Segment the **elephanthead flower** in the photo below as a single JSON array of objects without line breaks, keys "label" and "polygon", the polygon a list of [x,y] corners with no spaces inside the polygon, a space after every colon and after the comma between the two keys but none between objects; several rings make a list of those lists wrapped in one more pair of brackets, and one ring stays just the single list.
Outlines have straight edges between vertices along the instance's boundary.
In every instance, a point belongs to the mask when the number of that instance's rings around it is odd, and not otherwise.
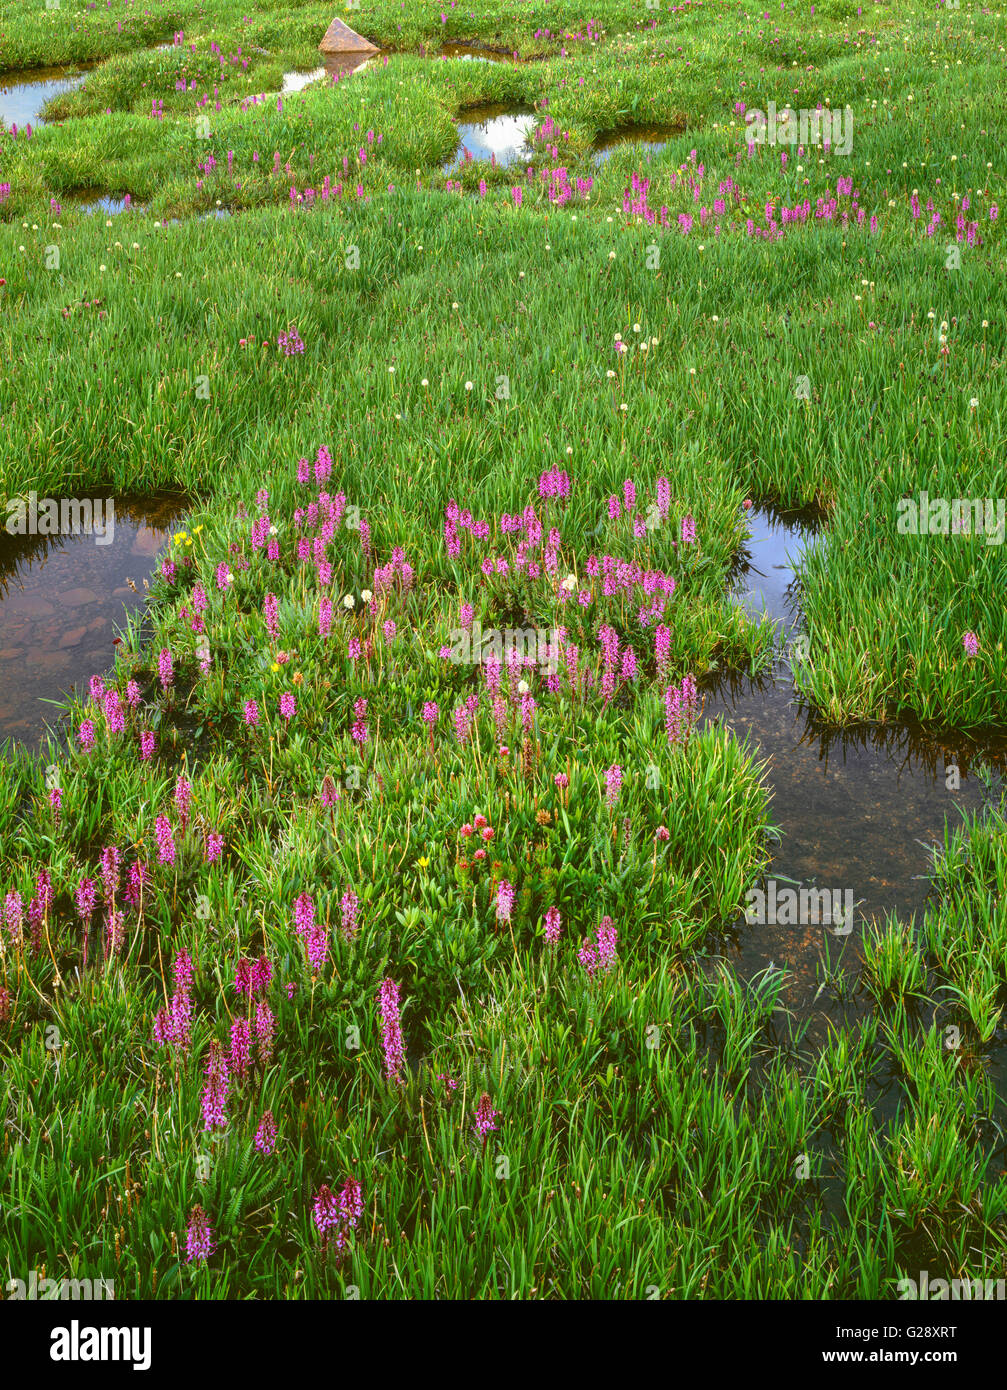
[{"label": "elephanthead flower", "polygon": [[172,655],[168,647],[160,650],[158,661],[159,676],[162,687],[165,691],[173,684],[174,676]]},{"label": "elephanthead flower", "polygon": [[380,1014],[382,1022],[382,1040],[384,1052],[386,1078],[398,1085],[404,1085],[403,1067],[405,1059],[403,1038],[400,1021],[400,1007],[399,1002],[400,986],[389,977],[383,981],[378,998]]},{"label": "elephanthead flower", "polygon": [[166,865],[175,865],[176,849],[173,837],[172,828],[167,817],[163,816],[157,816],[155,826],[159,855],[159,862]]},{"label": "elephanthead flower", "polygon": [[255,1148],[261,1153],[268,1156],[274,1152],[277,1135],[277,1128],[272,1110],[267,1110],[261,1118],[254,1140]]},{"label": "elephanthead flower", "polygon": [[498,1130],[496,1122],[499,1117],[499,1112],[494,1109],[489,1094],[484,1092],[481,1096],[478,1103],[474,1128],[475,1132],[485,1145],[489,1133]]},{"label": "elephanthead flower", "polygon": [[188,1263],[205,1263],[215,1248],[212,1237],[212,1230],[203,1208],[197,1204],[191,1210],[187,1231],[186,1246]]}]

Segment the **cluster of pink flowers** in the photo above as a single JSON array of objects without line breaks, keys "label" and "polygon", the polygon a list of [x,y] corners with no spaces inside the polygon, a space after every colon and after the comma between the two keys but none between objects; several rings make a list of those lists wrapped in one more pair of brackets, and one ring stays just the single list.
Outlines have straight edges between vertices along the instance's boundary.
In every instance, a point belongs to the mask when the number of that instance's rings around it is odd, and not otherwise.
[{"label": "cluster of pink flowers", "polygon": [[359,898],[351,889],[347,889],[344,893],[341,900],[341,924],[343,933],[347,939],[352,940],[356,935],[359,929]]},{"label": "cluster of pink flowers", "polygon": [[256,1150],[266,1156],[271,1155],[275,1149],[278,1130],[271,1108],[264,1113],[255,1134],[254,1143]]},{"label": "cluster of pink flowers", "polygon": [[229,1095],[230,1079],[230,1069],[228,1061],[219,1042],[212,1040],[210,1044],[210,1052],[205,1074],[208,1078],[204,1089],[201,1103],[204,1123],[204,1131],[226,1130],[229,1122],[226,1108]]},{"label": "cluster of pink flowers", "polygon": [[295,924],[297,932],[304,939],[307,958],[313,970],[317,972],[322,968],[327,958],[328,944],[324,924],[316,921],[314,902],[308,893],[301,893],[295,901]]},{"label": "cluster of pink flowers", "polygon": [[617,959],[618,934],[610,917],[604,916],[598,928],[594,943],[586,939],[578,952],[578,959],[585,969],[590,979],[600,972],[606,972],[613,967]]},{"label": "cluster of pink flowers", "polygon": [[202,1206],[197,1204],[192,1207],[187,1228],[186,1241],[187,1263],[205,1263],[215,1248],[211,1226]]},{"label": "cluster of pink flowers", "polygon": [[384,1052],[386,1078],[397,1085],[404,1085],[405,1079],[403,1073],[405,1062],[404,1043],[400,1020],[400,986],[389,977],[384,980],[379,991],[378,1001],[382,1027],[382,1044]]},{"label": "cluster of pink flowers", "polygon": [[192,960],[189,952],[182,949],[175,958],[174,972],[175,986],[169,1006],[158,1011],[154,1021],[154,1039],[162,1046],[170,1044],[183,1055],[187,1055],[192,1043]]},{"label": "cluster of pink flowers", "polygon": [[340,1256],[345,1251],[349,1232],[357,1227],[363,1212],[362,1186],[356,1178],[348,1177],[338,1193],[333,1193],[329,1186],[323,1185],[315,1197],[313,1205],[314,1224],[322,1240],[322,1248],[325,1252],[333,1245]]},{"label": "cluster of pink flowers", "polygon": [[474,1129],[477,1136],[482,1140],[484,1148],[490,1133],[498,1129],[497,1121],[500,1113],[494,1109],[489,1094],[484,1092],[480,1097],[477,1107]]},{"label": "cluster of pink flowers", "polygon": [[679,686],[670,686],[666,689],[664,699],[667,737],[670,743],[677,744],[687,742],[697,717],[698,711],[697,689],[695,679],[690,675],[686,675]]}]

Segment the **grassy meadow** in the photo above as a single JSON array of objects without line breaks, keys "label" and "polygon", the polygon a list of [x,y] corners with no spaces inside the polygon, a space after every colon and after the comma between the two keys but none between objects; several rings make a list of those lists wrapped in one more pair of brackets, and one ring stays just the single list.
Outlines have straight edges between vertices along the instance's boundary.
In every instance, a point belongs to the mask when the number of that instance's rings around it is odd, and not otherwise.
[{"label": "grassy meadow", "polygon": [[[2,19],[0,70],[77,65],[88,74],[28,131],[0,130],[0,498],[182,488],[192,507],[155,568],[145,622],[126,629],[113,667],[65,705],[62,729],[40,756],[0,752],[0,1286],[33,1270],[115,1280],[117,1298],[896,1299],[901,1277],[1000,1275],[1007,1259],[1007,1172],[999,1091],[1007,981],[1005,807],[949,824],[924,921],[874,923],[847,1023],[816,1049],[780,1003],[781,972],[742,979],[714,945],[769,862],[774,812],[757,746],[696,722],[695,684],[722,670],[771,667],[775,636],[729,598],[753,500],[822,511],[826,523],[800,574],[808,656],[795,665],[796,691],[835,725],[910,717],[942,732],[1002,726],[1007,677],[1004,537],[900,532],[902,500],[1005,495],[1005,16],[977,5],[684,3],[602,0],[589,13],[562,0],[361,1],[338,13],[383,51],[360,72],[280,95],[284,73],[312,68],[333,8],[255,0],[134,6],[9,0]],[[746,143],[745,111],[771,104],[852,110],[851,153]],[[537,112],[530,163],[451,162],[464,116],[490,103]],[[627,127],[665,129],[658,152],[621,142],[603,163],[591,157],[600,135]],[[516,62],[440,59],[444,43],[485,43]],[[524,633],[517,657],[499,645],[479,658],[478,633]],[[80,200],[130,195],[124,211],[85,213]],[[822,988],[843,1002],[849,977],[823,968]]]}]

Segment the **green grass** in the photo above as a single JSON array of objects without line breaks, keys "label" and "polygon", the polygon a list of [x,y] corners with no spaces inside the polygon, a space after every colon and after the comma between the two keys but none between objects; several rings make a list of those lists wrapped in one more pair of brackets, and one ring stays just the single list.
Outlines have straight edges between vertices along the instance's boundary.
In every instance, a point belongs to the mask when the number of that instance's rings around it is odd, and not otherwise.
[{"label": "green grass", "polygon": [[[1005,1183],[998,1170],[995,1052],[1007,973],[1001,902],[1007,883],[1002,809],[949,834],[923,922],[886,921],[867,938],[856,1008],[817,1054],[779,1005],[780,973],[742,981],[711,944],[766,866],[771,815],[757,749],[715,730],[669,745],[662,702],[668,682],[771,659],[772,637],[725,598],[749,497],[828,510],[823,543],[808,550],[801,576],[810,647],[798,689],[835,723],[908,714],[952,728],[1001,722],[1005,684],[1004,547],[896,532],[902,496],[996,496],[1004,437],[1002,242],[1002,17],[829,3],[780,13],[770,28],[728,4],[671,12],[602,0],[596,44],[573,5],[425,7],[362,3],[346,20],[394,55],[353,77],[275,101],[283,71],[315,65],[325,7],[163,6],[141,19],[113,9],[44,11],[17,0],[5,17],[5,66],[103,61],[29,139],[0,137],[0,360],[0,504],[18,495],[183,486],[195,502],[169,553],[177,575],[153,585],[148,639],[131,629],[110,682],[138,681],[143,701],[119,736],[75,701],[69,745],[32,759],[8,750],[0,779],[0,893],[31,899],[44,866],[56,891],[35,951],[5,938],[0,1229],[10,1279],[32,1268],[115,1278],[117,1296],[314,1297],[356,1286],[363,1297],[893,1297],[902,1274],[1003,1268]],[[614,698],[530,671],[534,710],[509,699],[498,728],[480,672],[443,659],[467,602],[485,628],[566,628],[600,683],[599,621],[634,646],[639,672]],[[451,118],[486,100],[531,105],[556,123],[569,176],[595,180],[561,207],[511,171],[469,166],[452,192],[441,169],[458,142]],[[232,1090],[226,1135],[203,1134],[200,1103],[210,1039],[226,1043],[244,1001],[232,987],[238,960],[265,951],[274,965],[275,1053]],[[789,100],[854,108],[852,156],[747,155],[736,105]],[[152,881],[106,960],[96,915],[85,960],[73,892],[111,844],[151,864]],[[325,443],[334,461],[329,490],[369,523],[371,556],[342,521],[327,548],[331,585],[296,558],[297,511],[318,495],[294,474]],[[674,576],[667,669],[659,674],[638,596],[602,595],[589,556],[611,554]],[[496,522],[532,504],[559,533],[556,579],[577,576],[565,605],[548,575],[515,578],[515,537]],[[321,1258],[311,1202],[354,1173],[366,1205],[345,1261]],[[192,1049],[185,1057],[152,1039],[179,949],[194,960]],[[401,984],[408,1067],[402,1088],[384,1078],[376,992],[386,976]],[[681,131],[644,165],[628,144],[597,170],[588,155],[600,131],[660,122]],[[477,38],[537,60],[513,65],[421,59],[418,47]],[[329,928],[327,963],[313,972],[294,927],[295,899],[306,891]],[[619,932],[618,965],[591,980],[576,954],[607,914]],[[607,509],[633,478],[642,517],[665,478],[670,503],[638,537]],[[445,547],[444,512],[452,500],[491,524],[492,543]],[[218,1247],[206,1267],[185,1263],[184,1226],[196,1202],[207,1211]],[[766,209],[809,198],[812,214],[775,241],[747,235]],[[87,218],[67,194],[130,194],[147,209]],[[866,225],[813,215],[852,176]],[[260,487],[280,545],[275,563],[249,543]],[[399,546],[416,577],[383,595],[373,573]],[[183,28],[196,92],[175,92],[180,52],[148,52]],[[981,237],[945,269],[963,196]],[[459,828],[480,811],[496,831],[482,866]],[[537,478],[554,468],[574,479],[568,504],[540,503]],[[212,665],[201,674],[191,611],[201,583]],[[475,735],[459,746],[451,712],[481,691]],[[192,823],[183,834],[172,798],[180,771],[192,780]],[[338,929],[344,891],[359,895],[361,930],[351,942]],[[276,1154],[256,1153],[252,1138],[266,1109],[280,1127]],[[177,862],[157,865],[155,821],[174,822]],[[472,1128],[484,1092],[501,1115],[484,1148]],[[497,921],[492,875],[517,888],[510,922]],[[914,188],[944,219],[930,238],[910,208]],[[215,81],[222,95],[203,139],[195,102]],[[635,172],[659,221],[623,207]],[[43,771],[59,763],[63,806],[55,823]],[[487,547],[512,566],[487,580],[478,567]],[[327,176],[343,193],[290,206]],[[286,358],[274,344],[293,325],[306,351]],[[606,806],[604,773],[623,769],[617,809]],[[320,594],[335,602],[331,638],[319,635]],[[367,743],[351,737],[356,700],[366,699]],[[225,836],[222,861],[206,864],[205,833]],[[161,649],[175,656],[171,690],[157,681]],[[86,716],[98,729],[92,753],[73,737]],[[220,71],[211,43],[250,59]],[[137,756],[141,728],[158,736],[152,761]],[[279,599],[275,640],[263,617],[267,593]],[[554,947],[543,934],[551,906],[564,924]],[[335,808],[319,801],[327,773],[342,792]],[[695,518],[698,545],[681,544],[684,516]],[[421,711],[440,706],[432,742]]]}]

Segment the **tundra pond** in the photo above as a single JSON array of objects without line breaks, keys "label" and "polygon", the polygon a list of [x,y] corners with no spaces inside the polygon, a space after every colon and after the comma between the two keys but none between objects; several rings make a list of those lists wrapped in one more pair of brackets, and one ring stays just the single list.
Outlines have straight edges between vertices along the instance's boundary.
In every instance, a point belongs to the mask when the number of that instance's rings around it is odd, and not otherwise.
[{"label": "tundra pond", "polygon": [[[892,1299],[928,1279],[997,1280],[1007,1266],[1005,803],[1006,559],[995,529],[1005,443],[1004,18],[978,5],[723,4],[477,0],[447,7],[360,0],[344,18],[377,52],[319,53],[332,9],[258,5],[11,0],[4,13],[0,113],[0,517],[23,496],[140,498],[107,549],[84,537],[2,536],[0,608],[0,1240],[12,1278],[113,1279],[118,1299]],[[842,142],[788,139],[829,110],[844,117]],[[145,512],[163,494],[186,498],[182,514]],[[929,526],[934,498],[960,523]]]}]

